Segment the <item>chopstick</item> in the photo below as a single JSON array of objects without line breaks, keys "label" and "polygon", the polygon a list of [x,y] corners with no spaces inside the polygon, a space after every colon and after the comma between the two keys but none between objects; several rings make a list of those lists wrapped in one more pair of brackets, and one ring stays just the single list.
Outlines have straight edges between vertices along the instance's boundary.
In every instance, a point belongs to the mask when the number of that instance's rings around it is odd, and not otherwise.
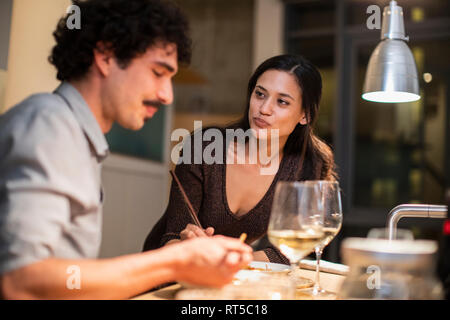
[{"label": "chopstick", "polygon": [[189,210],[188,210],[190,214],[192,219],[197,226],[203,229],[199,220],[190,201],[189,200],[185,191],[173,170],[170,170],[170,173],[177,184],[180,190],[185,202],[187,205]]}]

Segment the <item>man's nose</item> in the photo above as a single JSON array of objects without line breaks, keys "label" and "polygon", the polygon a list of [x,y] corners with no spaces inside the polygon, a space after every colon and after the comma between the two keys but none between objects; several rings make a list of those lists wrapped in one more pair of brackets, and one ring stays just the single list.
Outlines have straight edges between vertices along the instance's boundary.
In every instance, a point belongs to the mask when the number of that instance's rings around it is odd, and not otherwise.
[{"label": "man's nose", "polygon": [[172,82],[169,80],[162,85],[157,92],[157,96],[160,102],[165,105],[169,105],[172,104],[173,100],[173,89]]}]

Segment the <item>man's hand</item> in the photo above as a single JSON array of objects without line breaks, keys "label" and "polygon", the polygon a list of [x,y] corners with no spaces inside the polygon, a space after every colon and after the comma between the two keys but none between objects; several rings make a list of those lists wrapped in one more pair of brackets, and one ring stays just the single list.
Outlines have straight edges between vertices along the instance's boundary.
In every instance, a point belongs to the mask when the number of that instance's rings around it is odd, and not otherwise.
[{"label": "man's hand", "polygon": [[197,226],[192,224],[188,224],[185,229],[180,232],[180,239],[183,240],[191,239],[199,237],[211,237],[214,233],[214,229],[213,227],[209,227],[205,229],[203,229]]},{"label": "man's hand", "polygon": [[213,237],[200,237],[183,242],[176,246],[170,247],[179,251],[178,256],[180,258],[179,265],[176,272],[178,280],[200,285],[219,287],[231,282],[234,274],[242,267],[248,264],[252,259],[252,248],[236,239],[222,236],[215,236]]}]

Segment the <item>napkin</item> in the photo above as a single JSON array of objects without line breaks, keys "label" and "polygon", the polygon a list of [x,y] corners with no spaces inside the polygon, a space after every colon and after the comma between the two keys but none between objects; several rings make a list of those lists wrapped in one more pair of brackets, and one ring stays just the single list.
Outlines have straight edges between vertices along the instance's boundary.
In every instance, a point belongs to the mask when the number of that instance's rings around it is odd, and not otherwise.
[{"label": "napkin", "polygon": [[[320,263],[320,271],[334,274],[345,275],[348,273],[349,269],[350,268],[346,265],[336,263],[328,262],[330,261],[321,260]],[[307,260],[305,259],[300,261],[300,267],[304,269],[313,270],[317,269],[316,268],[316,260]]]}]

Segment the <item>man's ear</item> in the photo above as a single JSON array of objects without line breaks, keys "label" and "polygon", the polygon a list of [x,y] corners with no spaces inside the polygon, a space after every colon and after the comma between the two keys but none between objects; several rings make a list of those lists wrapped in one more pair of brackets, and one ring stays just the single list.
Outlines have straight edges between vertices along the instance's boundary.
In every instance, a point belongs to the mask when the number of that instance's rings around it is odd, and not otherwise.
[{"label": "man's ear", "polygon": [[104,76],[108,76],[110,74],[112,65],[114,62],[114,56],[112,52],[104,43],[100,42],[98,42],[96,48],[94,48],[94,64],[102,75]]}]

